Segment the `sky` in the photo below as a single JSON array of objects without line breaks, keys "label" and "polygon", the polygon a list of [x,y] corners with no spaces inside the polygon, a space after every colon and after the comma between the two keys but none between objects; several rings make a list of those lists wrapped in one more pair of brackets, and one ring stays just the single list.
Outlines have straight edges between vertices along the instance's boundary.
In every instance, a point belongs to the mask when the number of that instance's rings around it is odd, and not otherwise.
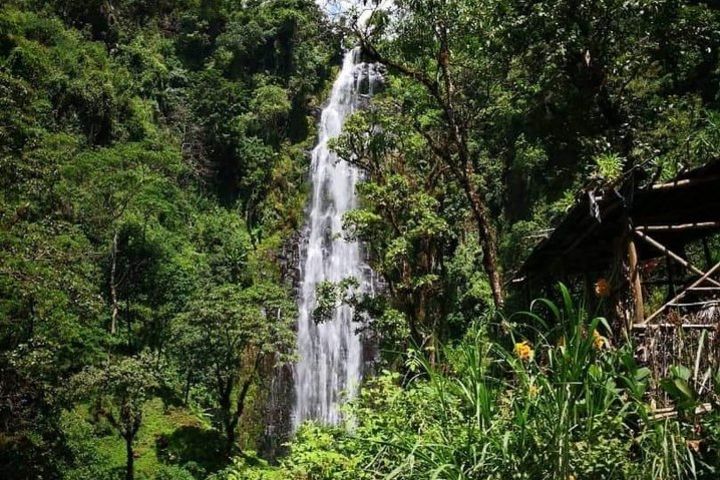
[{"label": "sky", "polygon": [[[360,17],[362,24],[363,17],[369,16],[370,10],[374,5],[374,0],[316,0],[317,4],[327,12],[330,17],[336,16],[344,11],[346,11],[354,5],[362,8],[365,2],[366,11]],[[381,0],[380,6],[384,7],[392,3],[392,0]]]},{"label": "sky", "polygon": [[354,3],[352,0],[316,0],[317,3],[331,15],[334,15],[340,13],[346,9]]}]

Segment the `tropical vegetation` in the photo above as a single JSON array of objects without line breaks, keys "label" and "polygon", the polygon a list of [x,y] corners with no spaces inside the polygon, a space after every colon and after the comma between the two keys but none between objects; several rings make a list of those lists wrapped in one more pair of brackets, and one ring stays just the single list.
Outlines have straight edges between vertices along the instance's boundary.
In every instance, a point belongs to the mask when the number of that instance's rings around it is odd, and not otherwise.
[{"label": "tropical vegetation", "polygon": [[[720,373],[713,372],[712,412],[696,414],[700,401],[690,385],[694,365],[674,365],[662,386],[677,408],[671,415],[658,415],[648,395],[649,371],[635,359],[633,346],[567,287],[555,282],[530,305],[510,281],[533,246],[581,194],[634,178],[639,187],[720,158],[720,8],[710,0],[412,0],[343,2],[303,0],[5,0],[0,7],[0,477],[12,479],[503,479],[711,479],[720,476]],[[380,352],[357,397],[346,404],[343,425],[304,424],[280,451],[267,449],[271,387],[277,371],[295,360],[293,275],[307,197],[307,175],[320,107],[326,98],[344,50],[359,45],[364,61],[383,63],[383,87],[331,143],[335,152],[362,171],[358,208],[345,215],[344,236],[361,241],[381,286],[372,296],[355,293],[356,278],[319,286],[318,322],[342,301],[351,305]],[[720,239],[712,238],[707,249],[716,262],[720,257]]]}]

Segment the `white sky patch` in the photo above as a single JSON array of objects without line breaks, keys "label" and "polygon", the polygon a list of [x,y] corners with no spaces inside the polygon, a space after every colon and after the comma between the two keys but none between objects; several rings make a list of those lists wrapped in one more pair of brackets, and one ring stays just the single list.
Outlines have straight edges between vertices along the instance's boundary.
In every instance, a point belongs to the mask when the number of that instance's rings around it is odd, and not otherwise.
[{"label": "white sky patch", "polygon": [[374,0],[316,0],[316,2],[327,14],[330,18],[334,18],[355,8],[360,13],[359,18],[359,24],[364,24],[368,19],[372,12],[378,8],[383,9],[388,7],[392,4],[392,0],[381,0],[378,6]]},{"label": "white sky patch", "polygon": [[316,0],[316,2],[323,10],[327,12],[329,16],[335,16],[347,10],[358,2],[351,0]]}]

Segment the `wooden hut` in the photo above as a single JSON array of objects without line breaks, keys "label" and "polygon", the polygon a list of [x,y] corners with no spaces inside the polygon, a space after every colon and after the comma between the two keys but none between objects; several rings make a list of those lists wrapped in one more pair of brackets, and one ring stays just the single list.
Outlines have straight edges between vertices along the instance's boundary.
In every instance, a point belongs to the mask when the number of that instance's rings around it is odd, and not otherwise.
[{"label": "wooden hut", "polygon": [[585,294],[586,301],[611,320],[615,341],[632,340],[638,359],[651,368],[656,389],[658,380],[665,377],[673,364],[681,364],[691,369],[694,388],[702,394],[711,388],[710,371],[720,364],[720,202],[720,160],[681,174],[669,182],[646,182],[647,186],[639,187],[637,178],[629,178],[621,186],[587,190],[550,234],[536,246],[524,263],[515,282],[534,294],[553,282],[563,281]]}]

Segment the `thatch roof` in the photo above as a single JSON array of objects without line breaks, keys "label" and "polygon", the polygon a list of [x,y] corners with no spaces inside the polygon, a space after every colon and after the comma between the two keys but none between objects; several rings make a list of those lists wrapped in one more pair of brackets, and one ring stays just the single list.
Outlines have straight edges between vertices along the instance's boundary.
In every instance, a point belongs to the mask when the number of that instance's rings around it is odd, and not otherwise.
[{"label": "thatch roof", "polygon": [[[521,267],[520,276],[542,277],[604,270],[616,256],[618,242],[630,228],[644,228],[663,244],[685,243],[720,231],[720,161],[715,161],[698,168],[684,172],[669,182],[655,183],[645,188],[635,188],[629,181],[621,188],[589,191],[578,200],[550,235],[537,245]],[[641,247],[639,253],[640,259],[658,257],[656,250]]]}]

